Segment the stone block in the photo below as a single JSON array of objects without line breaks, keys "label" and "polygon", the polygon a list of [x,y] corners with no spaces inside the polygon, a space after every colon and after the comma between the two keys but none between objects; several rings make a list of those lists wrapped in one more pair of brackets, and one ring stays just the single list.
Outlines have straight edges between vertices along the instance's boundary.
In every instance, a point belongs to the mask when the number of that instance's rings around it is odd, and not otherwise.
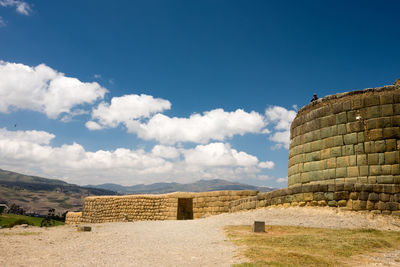
[{"label": "stone block", "polygon": [[396,143],[396,139],[386,139],[385,142],[385,147],[386,151],[395,151],[397,146]]},{"label": "stone block", "polygon": [[338,124],[337,127],[338,133],[336,134],[341,135],[343,135],[347,133],[346,130],[346,125],[344,124]]},{"label": "stone block", "polygon": [[328,202],[328,206],[333,207],[337,207],[337,201],[333,200],[329,201]]},{"label": "stone block", "polygon": [[335,114],[339,113],[343,111],[343,103],[341,102],[335,102],[337,103],[333,103],[332,108],[332,112]]},{"label": "stone block", "polygon": [[354,145],[346,145],[341,147],[342,149],[342,156],[345,156],[354,155]]},{"label": "stone block", "polygon": [[342,156],[342,151],[341,147],[332,147],[331,150],[331,157],[338,157]]},{"label": "stone block", "polygon": [[336,124],[346,124],[347,122],[347,116],[346,112],[342,112],[336,115]]},{"label": "stone block", "polygon": [[383,130],[381,129],[373,129],[369,131],[368,131],[367,135],[368,139],[373,141],[378,140],[382,140],[383,138]]},{"label": "stone block", "polygon": [[400,113],[400,104],[394,104],[393,107],[393,114],[395,115],[399,115]]},{"label": "stone block", "polygon": [[357,137],[357,133],[349,133],[351,134],[347,134],[343,136],[344,145],[345,144],[347,145],[354,144],[358,143]]},{"label": "stone block", "polygon": [[381,113],[381,107],[379,106],[373,106],[371,107],[367,107],[365,111],[365,119],[376,118],[380,117]]},{"label": "stone block", "polygon": [[385,160],[385,164],[395,164],[400,162],[399,159],[400,155],[400,151],[392,151],[388,152],[385,152],[384,155]]},{"label": "stone block", "polygon": [[344,111],[348,111],[351,110],[351,100],[346,100],[348,101],[343,102],[343,109]]},{"label": "stone block", "polygon": [[342,199],[346,200],[349,199],[349,192],[347,191],[337,191],[339,192],[334,192],[334,200],[344,200]]},{"label": "stone block", "polygon": [[338,206],[341,207],[346,207],[347,205],[347,201],[345,200],[339,200],[337,203]]},{"label": "stone block", "polygon": [[391,174],[394,175],[399,175],[400,173],[400,164],[395,164],[391,165],[392,169]]},{"label": "stone block", "polygon": [[375,203],[370,201],[367,201],[366,208],[368,210],[373,210],[375,207]]},{"label": "stone block", "polygon": [[398,210],[398,205],[400,205],[396,202],[387,202],[384,204],[384,208],[385,210],[396,211]]},{"label": "stone block", "polygon": [[375,142],[374,141],[375,151],[376,152],[385,152],[386,150],[386,144],[385,140],[379,140]]},{"label": "stone block", "polygon": [[341,168],[336,168],[336,178],[343,178],[347,177],[347,167],[339,167]]},{"label": "stone block", "polygon": [[383,138],[386,139],[395,138],[399,138],[400,136],[400,127],[387,127],[383,129]]},{"label": "stone block", "polygon": [[380,96],[368,96],[364,98],[365,107],[375,106],[380,104]]},{"label": "stone block", "polygon": [[392,119],[392,125],[396,127],[400,126],[400,115],[395,115],[397,116],[393,116]]},{"label": "stone block", "polygon": [[338,168],[345,167],[349,166],[349,157],[347,156],[342,156],[344,157],[340,157],[336,158],[336,165]]},{"label": "stone block", "polygon": [[307,193],[304,193],[304,201],[308,202],[306,201],[312,201],[313,199],[313,193],[311,192]]},{"label": "stone block", "polygon": [[363,143],[359,143],[359,144],[354,145],[354,150],[355,154],[364,154],[365,152],[364,148],[364,144]]},{"label": "stone block", "polygon": [[368,166],[369,165],[378,165],[379,163],[379,154],[377,153],[371,153],[367,155]]},{"label": "stone block", "polygon": [[333,200],[334,198],[334,193],[332,192],[328,192],[323,195],[325,195],[325,199],[329,201]]},{"label": "stone block", "polygon": [[360,166],[359,169],[360,176],[365,176],[369,175],[369,166]]},{"label": "stone block", "polygon": [[386,202],[390,200],[390,195],[385,193],[380,193],[379,196],[379,200],[383,202]]},{"label": "stone block", "polygon": [[347,176],[350,177],[358,177],[359,175],[359,170],[357,166],[353,166],[355,167],[347,167]]},{"label": "stone block", "polygon": [[89,226],[78,226],[77,229],[77,231],[84,232],[90,232],[91,231],[91,227]]},{"label": "stone block", "polygon": [[311,150],[314,151],[318,151],[322,149],[322,141],[320,140],[315,141],[311,142]]},{"label": "stone block", "polygon": [[373,165],[369,166],[369,175],[374,176],[381,175],[382,173],[382,169],[380,165]]},{"label": "stone block", "polygon": [[392,94],[388,94],[386,95],[380,95],[380,104],[383,105],[388,104],[392,104],[393,102],[393,96]]},{"label": "stone block", "polygon": [[394,175],[387,175],[383,176],[377,176],[377,183],[382,184],[393,184],[394,181],[393,176]]},{"label": "stone block", "polygon": [[351,99],[351,106],[353,110],[355,109],[359,109],[363,107],[364,107],[364,99],[360,97],[355,97]]},{"label": "stone block", "polygon": [[383,165],[381,166],[382,170],[382,174],[385,175],[391,175],[392,173],[392,165]]},{"label": "stone block", "polygon": [[356,155],[356,157],[357,165],[362,166],[368,165],[367,164],[367,155],[365,154],[359,154],[361,155]]},{"label": "stone block", "polygon": [[393,114],[393,105],[391,104],[384,104],[386,105],[381,105],[381,115],[384,116],[392,116]]},{"label": "stone block", "polygon": [[253,232],[265,232],[265,221],[254,221],[253,226]]},{"label": "stone block", "polygon": [[359,198],[359,192],[350,192],[349,197],[349,199],[356,200]]}]

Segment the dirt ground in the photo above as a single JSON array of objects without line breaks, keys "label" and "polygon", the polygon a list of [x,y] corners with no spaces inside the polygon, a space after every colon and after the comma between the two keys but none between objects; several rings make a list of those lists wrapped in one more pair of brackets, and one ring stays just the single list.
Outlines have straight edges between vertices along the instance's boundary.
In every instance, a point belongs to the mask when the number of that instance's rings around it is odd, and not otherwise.
[{"label": "dirt ground", "polygon": [[[244,261],[237,254],[237,249],[225,236],[223,228],[228,225],[250,225],[256,220],[263,220],[268,225],[290,225],[310,227],[345,228],[372,228],[381,230],[400,231],[400,218],[362,213],[340,211],[336,209],[322,208],[271,208],[213,216],[197,220],[179,221],[149,221],[94,224],[84,224],[92,227],[92,232],[78,232],[75,226],[65,226],[50,228],[26,227],[19,227],[11,229],[0,229],[0,266],[153,266],[227,266]],[[386,253],[367,255],[354,259],[354,266],[358,263],[362,266],[400,266],[400,251],[392,251]]]}]

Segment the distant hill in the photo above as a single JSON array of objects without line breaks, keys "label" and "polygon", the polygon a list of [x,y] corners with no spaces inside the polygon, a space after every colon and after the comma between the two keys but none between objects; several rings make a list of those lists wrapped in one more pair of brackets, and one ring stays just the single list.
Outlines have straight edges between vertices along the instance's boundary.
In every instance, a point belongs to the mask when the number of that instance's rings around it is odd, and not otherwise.
[{"label": "distant hill", "polygon": [[156,183],[148,185],[141,184],[137,185],[129,186],[123,186],[116,184],[110,184],[112,183],[97,185],[88,185],[84,187],[86,187],[116,191],[120,194],[159,194],[175,192],[204,192],[208,191],[229,190],[257,190],[263,192],[267,192],[272,190],[275,188],[267,187],[261,187],[238,183],[228,181],[220,179],[215,179],[213,180],[200,180],[196,182],[187,184],[173,183]]},{"label": "distant hill", "polygon": [[68,210],[78,210],[82,209],[83,203],[83,198],[90,195],[116,195],[116,191],[98,188],[89,188],[67,183],[63,181],[55,179],[50,179],[34,176],[25,175],[18,173],[0,169],[0,203],[16,204],[22,207],[26,211],[32,213],[47,214],[49,208],[54,208],[57,213],[62,213]]}]

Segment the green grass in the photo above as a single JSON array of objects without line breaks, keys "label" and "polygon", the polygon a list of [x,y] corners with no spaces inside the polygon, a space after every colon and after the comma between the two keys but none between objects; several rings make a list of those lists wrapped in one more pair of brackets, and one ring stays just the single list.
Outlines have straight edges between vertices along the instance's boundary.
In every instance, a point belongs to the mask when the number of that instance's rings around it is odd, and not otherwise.
[{"label": "green grass", "polygon": [[241,247],[244,256],[251,261],[237,266],[342,266],[352,257],[370,253],[400,249],[400,232],[395,232],[381,231],[369,229],[333,229],[311,228],[284,226],[266,226],[266,233],[253,233],[250,226],[231,226],[226,228],[229,237],[233,242]]},{"label": "green grass", "polygon": [[[17,221],[17,224],[22,224],[24,223],[35,226],[40,226],[41,222],[43,218],[24,216],[25,215],[7,214],[0,214],[0,226],[4,228],[8,227],[12,227]],[[61,225],[65,225],[64,224],[63,222],[55,221],[55,226]]]}]

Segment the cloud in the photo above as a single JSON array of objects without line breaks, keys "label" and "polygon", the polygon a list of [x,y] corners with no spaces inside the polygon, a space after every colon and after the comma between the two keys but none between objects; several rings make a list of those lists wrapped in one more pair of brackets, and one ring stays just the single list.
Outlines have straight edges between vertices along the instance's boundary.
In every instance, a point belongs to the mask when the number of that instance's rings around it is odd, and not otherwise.
[{"label": "cloud", "polygon": [[6,23],[2,17],[0,15],[0,28],[7,26],[6,25]]},{"label": "cloud", "polygon": [[100,79],[102,76],[99,74],[94,74],[94,78],[96,79]]},{"label": "cloud", "polygon": [[0,164],[3,168],[46,177],[61,178],[69,182],[80,184],[95,184],[111,182],[129,185],[141,183],[151,183],[163,181],[191,182],[201,179],[213,179],[218,178],[231,180],[256,179],[265,179],[266,175],[262,173],[259,160],[254,156],[231,148],[229,144],[213,143],[206,145],[199,145],[192,149],[177,148],[170,146],[157,145],[151,150],[118,148],[114,150],[100,150],[92,152],[86,150],[82,145],[75,143],[52,147],[51,142],[56,136],[43,131],[9,131],[3,128],[0,132]]},{"label": "cloud", "polygon": [[155,145],[152,150],[152,154],[163,158],[172,159],[177,158],[180,156],[180,152],[177,148],[170,146],[159,145]]},{"label": "cloud", "polygon": [[17,0],[0,0],[0,6],[7,7],[15,7],[17,12],[20,14],[25,15],[31,15],[29,14],[33,11],[32,10],[29,4],[23,1]]},{"label": "cloud", "polygon": [[241,109],[231,112],[227,112],[222,109],[216,109],[200,114],[194,114],[187,118],[169,117],[159,113],[150,118],[148,122],[142,123],[136,120],[125,121],[125,123],[129,133],[136,133],[138,137],[147,140],[153,139],[164,144],[173,144],[181,142],[189,142],[205,144],[212,140],[222,141],[235,135],[243,135],[249,133],[261,133],[265,124],[263,116],[258,113],[253,111],[249,113]]},{"label": "cloud", "polygon": [[264,162],[260,162],[258,165],[259,168],[272,169],[273,169],[275,165],[274,162],[270,161],[266,161]]},{"label": "cloud", "polygon": [[81,116],[79,115],[89,114],[89,112],[87,110],[77,109],[70,112],[70,113],[63,116],[60,120],[63,122],[71,122],[75,116]]},{"label": "cloud", "polygon": [[185,158],[185,162],[192,165],[203,166],[254,166],[258,164],[258,160],[257,157],[248,154],[244,152],[239,152],[236,150],[231,148],[229,144],[219,143],[213,143],[206,145],[199,145],[192,149],[187,150],[184,152]]},{"label": "cloud", "polygon": [[276,179],[276,182],[281,183],[287,182],[288,180],[288,178],[287,177],[284,177]]},{"label": "cloud", "polygon": [[290,126],[292,122],[296,115],[296,110],[288,110],[283,107],[277,106],[273,106],[266,109],[265,114],[267,122],[272,124],[274,129],[270,135],[269,139],[272,141],[278,143],[272,148],[277,149],[283,147],[287,149],[289,148],[290,140]]},{"label": "cloud", "polygon": [[113,97],[110,104],[103,102],[98,105],[98,107],[92,110],[92,119],[98,121],[97,124],[103,128],[107,127],[114,128],[123,122],[126,126],[131,121],[136,119],[147,118],[155,113],[170,109],[171,103],[167,100],[159,98],[153,98],[153,96],[143,94],[139,95],[133,94],[131,95],[125,95],[121,97]]},{"label": "cloud", "polygon": [[80,105],[93,103],[97,100],[103,98],[107,90],[95,82],[89,83],[82,82],[75,78],[67,77],[63,74],[43,64],[33,67],[21,64],[0,61],[0,112],[7,113],[14,109],[25,109],[32,110],[44,113],[50,118],[55,119],[62,113],[66,113],[73,114],[72,109]]},{"label": "cloud", "polygon": [[99,124],[93,121],[89,121],[85,123],[85,126],[90,130],[101,130],[102,128],[103,127]]}]

